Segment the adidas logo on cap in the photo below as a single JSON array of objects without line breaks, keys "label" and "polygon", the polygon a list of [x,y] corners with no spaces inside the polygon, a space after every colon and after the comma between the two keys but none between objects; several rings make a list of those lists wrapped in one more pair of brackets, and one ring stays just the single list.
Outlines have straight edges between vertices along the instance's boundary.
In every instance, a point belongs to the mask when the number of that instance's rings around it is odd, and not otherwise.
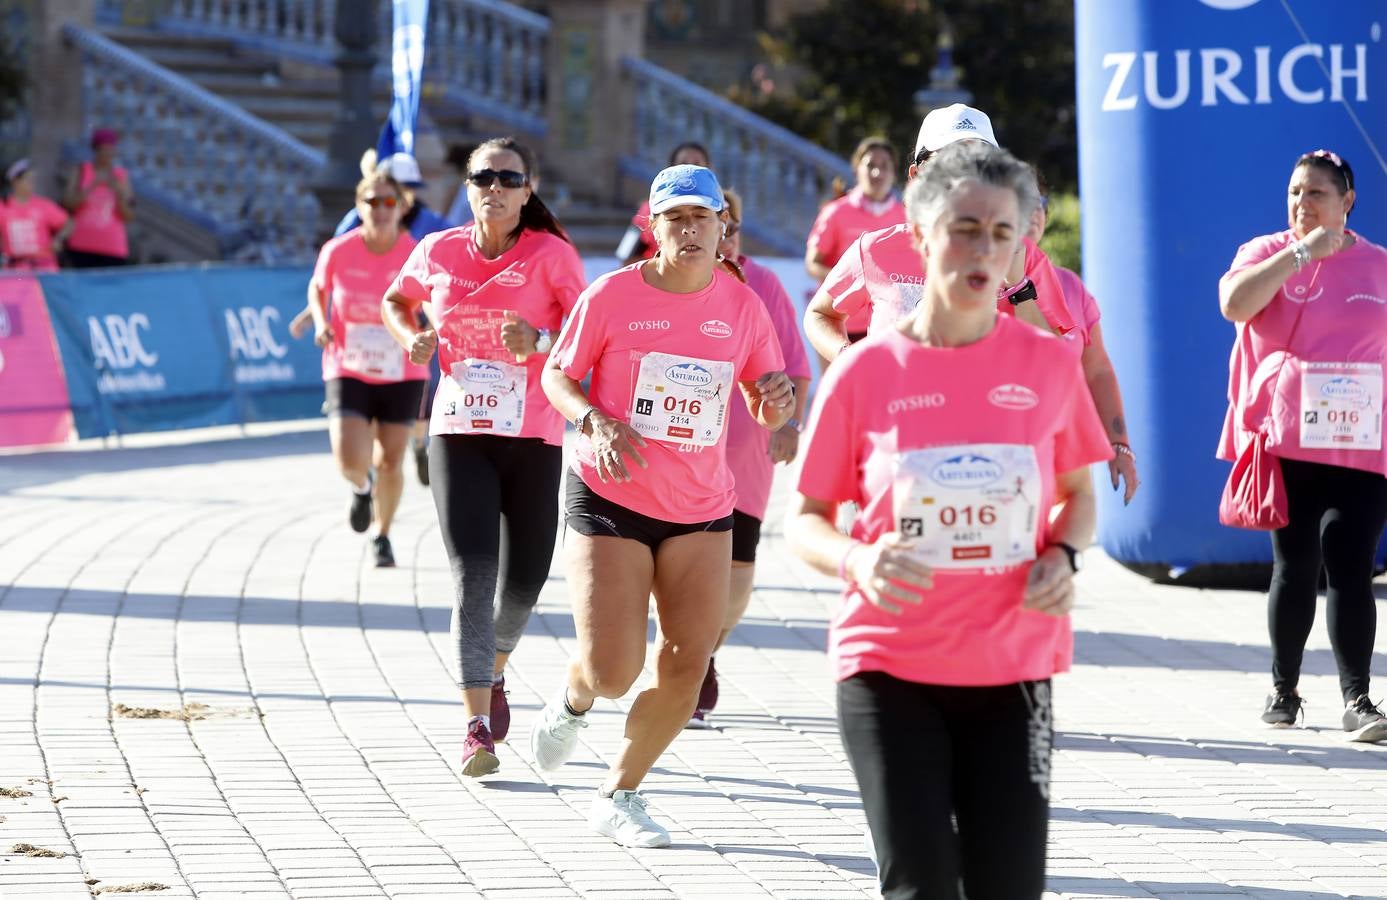
[{"label": "adidas logo on cap", "polygon": [[971,130],[976,131],[977,129],[975,125],[967,118],[962,118],[954,127],[955,130]]}]

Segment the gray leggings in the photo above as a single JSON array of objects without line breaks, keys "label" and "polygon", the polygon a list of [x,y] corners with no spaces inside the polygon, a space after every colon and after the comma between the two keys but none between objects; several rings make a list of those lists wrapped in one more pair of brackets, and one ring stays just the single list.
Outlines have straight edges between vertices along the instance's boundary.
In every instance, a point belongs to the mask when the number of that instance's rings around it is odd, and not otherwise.
[{"label": "gray leggings", "polygon": [[495,654],[514,651],[546,580],[556,539],[562,450],[538,439],[475,435],[442,435],[431,438],[429,453],[430,481],[456,592],[451,628],[459,659],[459,686],[465,689],[491,686]]}]

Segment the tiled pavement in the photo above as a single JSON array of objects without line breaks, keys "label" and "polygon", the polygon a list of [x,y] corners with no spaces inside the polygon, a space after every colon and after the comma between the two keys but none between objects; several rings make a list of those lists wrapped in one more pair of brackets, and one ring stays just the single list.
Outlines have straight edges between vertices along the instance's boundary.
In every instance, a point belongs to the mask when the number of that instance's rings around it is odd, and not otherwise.
[{"label": "tiled pavement", "polygon": [[[788,557],[772,512],[750,614],[718,659],[724,683],[716,730],[683,733],[646,784],[654,812],[673,826],[674,848],[629,852],[587,832],[582,815],[619,737],[618,704],[600,703],[573,763],[550,775],[533,769],[524,738],[543,698],[555,690],[573,631],[557,566],[508,677],[517,722],[497,776],[462,780],[457,761],[464,725],[451,676],[448,575],[429,497],[411,478],[395,534],[398,570],[370,569],[364,541],[345,527],[346,496],[316,429],[266,429],[239,440],[224,433],[139,440],[127,448],[0,456],[0,786],[29,796],[0,796],[0,897],[57,899],[149,883],[168,886],[155,897],[595,897],[845,898],[874,896],[872,866],[863,849],[860,808],[839,742],[822,648],[833,586]],[[1307,728],[1273,732],[1256,720],[1269,668],[1261,595],[1156,587],[1091,553],[1077,612],[1078,666],[1058,681],[1050,887],[1060,897],[1307,898],[1387,897],[1387,748],[1346,745],[1340,738],[1333,662],[1320,621],[1307,658]],[[113,716],[114,705],[186,712],[188,720]],[[66,855],[36,858],[12,851],[22,843]]]}]

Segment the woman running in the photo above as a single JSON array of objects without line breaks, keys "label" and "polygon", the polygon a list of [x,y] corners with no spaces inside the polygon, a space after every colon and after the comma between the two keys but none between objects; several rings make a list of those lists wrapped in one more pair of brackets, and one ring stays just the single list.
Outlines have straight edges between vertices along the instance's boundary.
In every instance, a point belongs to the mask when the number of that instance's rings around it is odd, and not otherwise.
[{"label": "woman running", "polygon": [[[570,757],[586,714],[598,697],[619,698],[637,681],[645,662],[649,595],[654,594],[660,634],[652,682],[630,708],[618,759],[593,801],[589,821],[594,829],[626,846],[667,847],[670,835],[650,817],[638,787],[652,765],[688,721],[726,614],[735,486],[725,461],[726,425],[734,382],[752,415],[764,428],[779,429],[789,417],[795,401],[766,308],[748,287],[718,266],[717,247],[722,235],[722,192],[712,171],[698,166],[673,166],[655,177],[649,199],[658,254],[651,260],[618,270],[589,286],[563,331],[543,376],[547,396],[581,433],[566,489],[566,566],[578,644],[561,692],[546,706],[530,737],[534,760],[543,769],[555,769]],[[590,394],[579,382],[591,375]]]},{"label": "woman running", "polygon": [[[426,363],[437,348],[442,372],[430,422],[430,481],[453,577],[455,598],[451,630],[458,658],[459,683],[468,724],[462,755],[462,773],[475,778],[498,770],[495,742],[506,739],[511,718],[504,687],[505,664],[517,645],[547,577],[556,537],[564,420],[542,393],[541,374],[555,334],[585,285],[582,263],[561,226],[531,187],[536,171],[532,151],[511,138],[486,140],[473,151],[468,164],[467,191],[474,222],[427,236],[415,249],[383,302],[385,322],[415,363]],[[436,328],[419,326],[419,310],[430,303]]]},{"label": "woman running", "polygon": [[[978,142],[946,146],[905,192],[908,214],[926,276],[923,300],[905,320],[853,346],[833,366],[819,388],[804,445],[799,485],[787,521],[787,536],[798,554],[822,573],[837,573],[846,583],[843,604],[830,629],[829,653],[837,677],[840,732],[858,782],[887,900],[1017,900],[1040,897],[1044,888],[1051,736],[1051,675],[1068,668],[1073,649],[1069,618],[1079,551],[1090,539],[1096,514],[1087,465],[1112,456],[1072,349],[1059,339],[998,313],[997,290],[1038,194],[1030,169],[1005,152]],[[852,500],[860,509],[850,537],[834,529],[837,506]]]}]

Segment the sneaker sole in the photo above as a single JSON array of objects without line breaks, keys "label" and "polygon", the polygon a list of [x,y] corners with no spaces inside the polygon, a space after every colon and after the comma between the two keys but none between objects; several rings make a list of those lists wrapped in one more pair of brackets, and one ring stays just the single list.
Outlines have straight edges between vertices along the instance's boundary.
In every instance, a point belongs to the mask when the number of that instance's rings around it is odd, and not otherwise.
[{"label": "sneaker sole", "polygon": [[667,835],[651,837],[642,842],[627,842],[618,837],[615,833],[615,828],[607,821],[593,822],[589,821],[591,828],[597,833],[609,838],[624,847],[639,849],[656,849],[669,847],[671,842]]},{"label": "sneaker sole", "polygon": [[685,724],[684,728],[688,730],[710,730],[713,726],[705,719],[692,718]]},{"label": "sneaker sole", "polygon": [[1352,742],[1360,742],[1375,743],[1387,740],[1387,720],[1378,720],[1346,734],[1346,740]]},{"label": "sneaker sole", "polygon": [[462,774],[471,777],[479,777],[493,773],[499,769],[499,757],[483,748],[480,748],[462,764]]}]

